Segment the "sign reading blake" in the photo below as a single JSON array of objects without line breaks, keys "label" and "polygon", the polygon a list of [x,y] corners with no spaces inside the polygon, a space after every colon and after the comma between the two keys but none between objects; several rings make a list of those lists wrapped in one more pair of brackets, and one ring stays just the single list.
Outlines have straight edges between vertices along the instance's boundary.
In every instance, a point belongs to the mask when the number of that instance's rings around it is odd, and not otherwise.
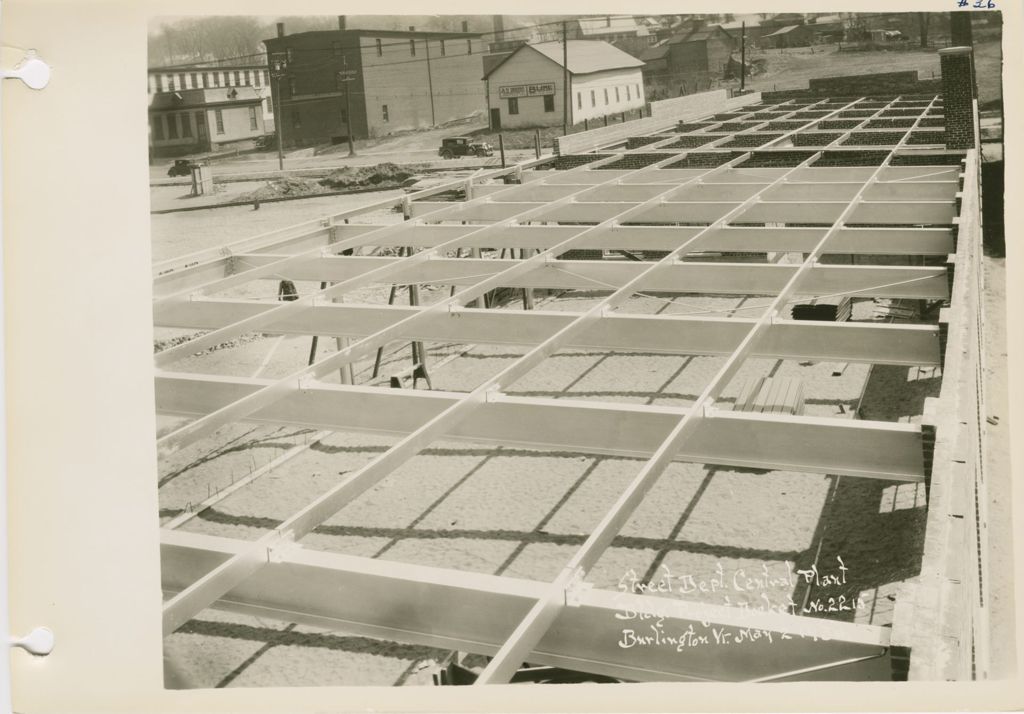
[{"label": "sign reading blake", "polygon": [[499,98],[503,99],[536,96],[551,95],[555,94],[555,83],[550,83],[530,84],[507,86],[503,86],[499,87]]}]

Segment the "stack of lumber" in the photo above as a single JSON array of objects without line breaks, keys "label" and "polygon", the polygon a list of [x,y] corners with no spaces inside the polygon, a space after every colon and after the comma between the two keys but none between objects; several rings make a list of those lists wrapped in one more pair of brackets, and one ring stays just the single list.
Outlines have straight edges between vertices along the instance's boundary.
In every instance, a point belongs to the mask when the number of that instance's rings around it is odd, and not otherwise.
[{"label": "stack of lumber", "polygon": [[892,322],[905,321],[911,320],[917,317],[917,310],[908,300],[898,299],[888,299],[884,300],[876,300],[873,312],[873,318],[877,320]]},{"label": "stack of lumber", "polygon": [[848,296],[811,301],[811,303],[793,305],[792,314],[794,320],[830,321],[835,322],[848,321],[852,314],[852,303]]},{"label": "stack of lumber", "polygon": [[763,377],[747,380],[742,384],[734,405],[734,411],[755,412],[759,413],[800,415],[804,414],[804,399],[802,381],[796,378],[774,377]]}]

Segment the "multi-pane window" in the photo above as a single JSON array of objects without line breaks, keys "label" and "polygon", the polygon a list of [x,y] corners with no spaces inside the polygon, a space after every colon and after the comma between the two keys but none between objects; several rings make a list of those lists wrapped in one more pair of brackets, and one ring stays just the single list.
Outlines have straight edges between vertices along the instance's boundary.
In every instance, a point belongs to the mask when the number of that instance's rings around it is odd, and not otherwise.
[{"label": "multi-pane window", "polygon": [[388,105],[384,104],[386,105],[382,105],[382,119],[385,123],[389,121],[389,114]]},{"label": "multi-pane window", "polygon": [[190,79],[192,88],[194,89],[199,87],[198,82],[198,77],[197,73],[190,73]]},{"label": "multi-pane window", "polygon": [[515,115],[519,113],[518,98],[508,98],[508,111],[509,115]]},{"label": "multi-pane window", "polygon": [[163,92],[163,79],[161,75],[155,75],[155,79],[156,89],[157,92]]},{"label": "multi-pane window", "polygon": [[216,134],[224,134],[224,129],[223,114],[221,109],[215,109],[215,116]]},{"label": "multi-pane window", "polygon": [[168,82],[167,91],[171,92],[175,91],[175,79],[173,75],[168,75],[167,80],[168,78]]},{"label": "multi-pane window", "polygon": [[219,72],[213,72],[213,87],[221,87],[221,76]]},{"label": "multi-pane window", "polygon": [[186,75],[184,74],[179,74],[179,85],[182,90],[186,89]]},{"label": "multi-pane window", "polygon": [[555,108],[554,95],[543,95],[544,111],[546,112],[554,112]]},{"label": "multi-pane window", "polygon": [[167,114],[168,130],[168,139],[178,139],[178,134],[177,115],[175,114]]},{"label": "multi-pane window", "polygon": [[254,131],[258,129],[257,110],[255,106],[249,106],[249,110],[250,130]]},{"label": "multi-pane window", "polygon": [[262,73],[258,70],[253,71],[254,87],[261,87],[261,79]]},{"label": "multi-pane window", "polygon": [[263,71],[263,75],[264,83],[268,85],[269,85],[270,82],[269,77],[269,71],[265,70]]},{"label": "multi-pane window", "polygon": [[229,80],[230,74],[226,71],[224,72],[223,73],[223,83],[225,87],[230,86],[230,82]]},{"label": "multi-pane window", "polygon": [[204,72],[202,76],[203,78],[203,87],[206,88],[210,87],[210,75],[208,72]]},{"label": "multi-pane window", "polygon": [[181,115],[181,134],[183,138],[192,138],[192,131],[191,127],[190,118],[186,112]]},{"label": "multi-pane window", "polygon": [[237,70],[234,73],[235,86],[241,86],[242,82],[241,81],[241,72]]},{"label": "multi-pane window", "polygon": [[195,114],[195,118],[198,138],[202,140],[206,138],[206,114],[202,111],[197,111]]},{"label": "multi-pane window", "polygon": [[164,138],[163,117],[160,115],[154,115],[152,118],[152,127],[154,140],[162,141]]}]

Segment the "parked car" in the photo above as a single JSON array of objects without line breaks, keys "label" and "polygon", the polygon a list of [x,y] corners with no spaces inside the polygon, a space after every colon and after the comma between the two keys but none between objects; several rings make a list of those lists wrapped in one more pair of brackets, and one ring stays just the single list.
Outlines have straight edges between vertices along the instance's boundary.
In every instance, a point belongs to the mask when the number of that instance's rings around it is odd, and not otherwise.
[{"label": "parked car", "polygon": [[493,156],[493,149],[488,143],[480,141],[474,141],[468,137],[458,137],[446,138],[442,140],[442,144],[439,150],[439,154],[442,158],[449,159],[462,156],[473,155],[481,157]]},{"label": "parked car", "polygon": [[184,176],[191,176],[194,164],[192,161],[185,159],[177,159],[174,163],[168,170],[167,174],[169,177]]}]

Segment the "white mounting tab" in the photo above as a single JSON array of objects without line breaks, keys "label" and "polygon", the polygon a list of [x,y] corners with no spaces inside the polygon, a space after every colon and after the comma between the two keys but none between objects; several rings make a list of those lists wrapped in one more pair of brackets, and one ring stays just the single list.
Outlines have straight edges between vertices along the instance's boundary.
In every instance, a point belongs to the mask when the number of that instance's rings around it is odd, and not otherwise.
[{"label": "white mounting tab", "polygon": [[585,582],[585,573],[582,567],[577,567],[572,573],[569,580],[566,584],[564,591],[564,604],[568,607],[581,607],[585,593],[593,588],[593,584]]},{"label": "white mounting tab", "polygon": [[708,397],[700,404],[700,412],[702,417],[710,417],[714,416],[715,410],[715,401],[713,397]]},{"label": "white mounting tab", "polygon": [[52,72],[51,67],[36,54],[35,50],[30,49],[26,51],[25,55],[15,68],[8,70],[0,70],[0,77],[21,79],[30,89],[41,90],[48,85]]}]

